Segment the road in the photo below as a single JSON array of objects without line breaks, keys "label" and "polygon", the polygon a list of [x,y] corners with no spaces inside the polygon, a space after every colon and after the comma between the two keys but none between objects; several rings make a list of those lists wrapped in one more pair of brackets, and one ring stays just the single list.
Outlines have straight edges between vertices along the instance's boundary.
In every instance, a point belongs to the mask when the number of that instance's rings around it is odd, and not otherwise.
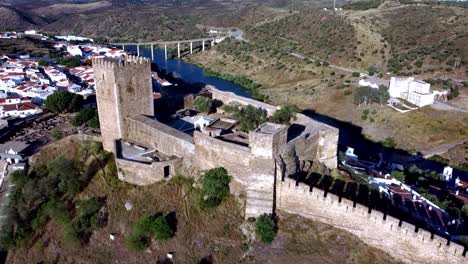
[{"label": "road", "polygon": [[460,107],[457,107],[440,101],[434,100],[434,103],[430,106],[433,108],[437,110],[450,111],[456,111],[468,114],[468,109]]},{"label": "road", "polygon": [[450,142],[452,143],[443,144],[433,148],[421,151],[421,152],[425,159],[426,158],[430,158],[431,156],[438,155],[442,154],[457,146],[464,144],[466,142],[463,140],[459,140],[461,141]]}]

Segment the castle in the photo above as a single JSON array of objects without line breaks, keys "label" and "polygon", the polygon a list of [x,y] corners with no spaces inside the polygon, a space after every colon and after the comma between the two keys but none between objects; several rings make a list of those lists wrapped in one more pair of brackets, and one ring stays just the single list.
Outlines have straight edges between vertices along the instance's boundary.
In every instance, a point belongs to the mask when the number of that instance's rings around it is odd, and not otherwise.
[{"label": "castle", "polygon": [[[224,116],[208,117],[200,116],[192,125],[203,129],[188,132],[183,127],[193,121],[188,117],[171,124],[163,123],[155,119],[150,67],[151,61],[140,57],[128,56],[124,61],[106,58],[93,60],[96,83],[97,99],[103,146],[105,150],[115,154],[119,179],[135,185],[148,185],[178,175],[195,176],[211,168],[224,167],[232,177],[231,192],[246,195],[245,218],[254,217],[277,210],[297,214],[334,225],[355,234],[368,243],[384,250],[399,260],[417,263],[460,263],[464,260],[463,247],[452,243],[448,246],[446,240],[420,229],[415,233],[415,227],[357,204],[309,186],[303,186],[287,177],[296,173],[309,169],[315,161],[330,169],[337,168],[338,129],[316,121],[302,114],[297,114],[293,123],[288,126],[266,122],[253,131],[245,133],[233,129],[236,121]],[[280,108],[220,90],[208,85],[204,95],[225,105],[233,103],[261,108],[271,115]],[[217,112],[223,112],[218,107]]]}]

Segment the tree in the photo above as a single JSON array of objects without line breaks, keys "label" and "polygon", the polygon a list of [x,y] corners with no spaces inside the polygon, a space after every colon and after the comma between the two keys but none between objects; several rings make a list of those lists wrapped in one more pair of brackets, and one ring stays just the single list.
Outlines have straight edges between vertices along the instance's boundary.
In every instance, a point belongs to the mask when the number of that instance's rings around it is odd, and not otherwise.
[{"label": "tree", "polygon": [[50,111],[56,113],[60,113],[75,112],[79,110],[83,101],[83,97],[80,95],[70,93],[66,91],[60,91],[48,96],[45,102],[45,107]]},{"label": "tree", "polygon": [[389,92],[387,87],[383,85],[379,85],[378,92],[378,100],[381,106],[387,102],[390,98]]},{"label": "tree", "polygon": [[76,56],[72,57],[64,57],[59,60],[59,64],[63,65],[67,67],[76,67],[81,65],[81,57],[79,56]]},{"label": "tree", "polygon": [[276,228],[275,223],[271,217],[272,216],[266,215],[268,214],[263,214],[256,219],[255,228],[255,232],[260,241],[267,244],[271,244],[275,237],[276,233]]},{"label": "tree", "polygon": [[[267,114],[266,110],[250,105],[245,106],[241,106],[237,108],[228,109],[233,111],[233,117],[239,120],[239,124],[240,130],[246,132],[251,131],[257,128],[260,124],[264,123],[267,119]],[[226,107],[225,110],[226,112]]]},{"label": "tree", "polygon": [[48,62],[45,60],[42,59],[38,61],[38,65],[42,67],[44,67],[48,65]]},{"label": "tree", "polygon": [[71,120],[71,124],[74,126],[80,126],[85,123],[88,124],[88,122],[92,119],[97,117],[98,115],[96,109],[92,108],[86,108],[88,109],[83,109],[79,111],[75,117]]},{"label": "tree", "polygon": [[195,98],[194,103],[194,108],[197,112],[208,113],[209,113],[212,107],[212,101],[210,98],[202,96],[199,96]]},{"label": "tree", "polygon": [[405,176],[404,172],[396,170],[391,173],[391,175],[392,177],[404,183],[405,181]]},{"label": "tree", "polygon": [[279,109],[274,112],[270,119],[271,122],[281,124],[289,124],[291,120],[295,120],[295,114],[299,112],[300,110],[299,108],[293,105],[285,105]]},{"label": "tree", "polygon": [[230,192],[229,185],[231,178],[223,167],[220,167],[208,170],[200,180],[201,186],[199,201],[201,208],[206,208],[215,207],[219,205],[225,198]]},{"label": "tree", "polygon": [[370,76],[373,76],[376,72],[377,74],[377,68],[374,66],[372,65],[368,67],[368,72]]}]

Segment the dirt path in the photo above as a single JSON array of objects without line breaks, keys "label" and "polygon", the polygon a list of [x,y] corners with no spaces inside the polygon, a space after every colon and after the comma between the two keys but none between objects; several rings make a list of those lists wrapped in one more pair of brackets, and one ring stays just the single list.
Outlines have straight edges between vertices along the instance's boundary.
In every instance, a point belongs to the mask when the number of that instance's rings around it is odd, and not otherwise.
[{"label": "dirt path", "polygon": [[452,143],[443,144],[433,148],[421,151],[422,155],[423,153],[424,158],[430,158],[431,156],[443,154],[444,153],[455,147],[456,147],[465,143],[465,141],[463,140],[458,140],[460,141],[450,142]]}]

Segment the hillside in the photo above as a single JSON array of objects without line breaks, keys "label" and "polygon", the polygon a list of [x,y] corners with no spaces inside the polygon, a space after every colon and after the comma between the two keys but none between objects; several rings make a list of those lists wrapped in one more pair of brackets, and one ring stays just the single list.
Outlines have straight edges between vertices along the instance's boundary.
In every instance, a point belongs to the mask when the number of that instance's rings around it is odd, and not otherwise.
[{"label": "hillside", "polygon": [[100,10],[98,9],[104,10],[111,7],[112,3],[109,1],[97,1],[99,2],[86,3],[82,3],[76,4],[72,3],[58,4],[54,4],[47,6],[40,7],[31,11],[35,14],[39,16],[51,18],[56,18],[67,15],[72,14],[82,13]]},{"label": "hillside", "polygon": [[[411,66],[412,75],[416,69],[420,74],[415,77],[426,79],[429,73],[422,73],[430,68],[431,75],[445,78],[468,79],[467,69],[466,36],[461,34],[467,27],[464,22],[468,17],[468,9],[454,7],[443,5],[403,5],[393,2],[387,2],[378,8],[366,10],[345,10],[343,17],[328,11],[313,9],[305,9],[298,12],[287,12],[271,14],[263,21],[251,19],[250,23],[243,22],[241,27],[245,32],[245,38],[250,42],[227,41],[209,51],[209,54],[195,54],[187,60],[221,73],[245,76],[262,85],[261,92],[269,97],[270,101],[275,104],[295,104],[304,109],[309,109],[341,121],[347,122],[362,128],[366,138],[375,141],[383,141],[387,138],[395,139],[398,147],[411,151],[419,150],[459,140],[465,140],[468,128],[467,117],[464,113],[435,110],[429,107],[405,114],[401,114],[389,108],[378,105],[363,106],[359,107],[353,103],[354,94],[358,79],[352,72],[366,72],[369,66],[374,65],[380,70],[381,76],[388,79],[392,76],[405,74],[409,71],[407,67],[397,73],[386,75],[388,60],[394,56],[409,53],[401,63],[408,59],[412,65],[421,60],[421,67]],[[459,85],[460,95],[449,103],[462,104],[467,89]],[[454,54],[460,58],[459,68],[446,70]],[[444,54],[440,61],[431,57],[437,54]],[[432,26],[428,29],[421,24],[418,19]],[[434,22],[426,21],[426,17],[439,18]],[[431,49],[435,54],[418,51]],[[243,17],[252,16],[252,11]],[[369,117],[366,113],[372,113]]]},{"label": "hillside", "polygon": [[44,18],[16,10],[16,9],[4,6],[0,6],[0,30],[24,30],[33,29],[33,28],[37,29],[47,24],[47,22]]},{"label": "hillside", "polygon": [[[192,180],[181,177],[176,177],[169,181],[143,187],[131,186],[117,180],[115,166],[112,159],[103,161],[104,169],[87,169],[96,172],[82,192],[72,198],[76,202],[96,197],[105,202],[106,222],[91,232],[89,238],[81,243],[72,243],[66,233],[65,226],[58,217],[52,216],[43,220],[33,233],[29,234],[32,239],[26,241],[9,252],[7,263],[117,263],[125,259],[125,263],[154,263],[170,252],[174,252],[174,263],[281,263],[293,260],[297,263],[346,263],[350,264],[383,263],[398,263],[384,252],[368,246],[351,234],[328,225],[299,217],[285,214],[280,215],[278,235],[272,245],[265,245],[255,241],[249,242],[242,232],[243,212],[242,201],[231,196],[218,207],[202,211],[197,204],[197,192]],[[174,237],[166,241],[152,240],[148,249],[143,251],[130,250],[126,241],[132,232],[135,223],[144,215],[170,211],[174,216],[177,227]],[[90,143],[81,140],[76,136],[70,136],[48,146],[32,159],[35,166],[60,157],[72,159],[83,156],[83,152]],[[127,211],[124,204],[129,201],[134,207]],[[71,215],[77,209],[71,209]],[[32,219],[37,225],[38,219]],[[201,262],[204,258],[210,262]],[[112,233],[114,240],[109,237]]]}]

